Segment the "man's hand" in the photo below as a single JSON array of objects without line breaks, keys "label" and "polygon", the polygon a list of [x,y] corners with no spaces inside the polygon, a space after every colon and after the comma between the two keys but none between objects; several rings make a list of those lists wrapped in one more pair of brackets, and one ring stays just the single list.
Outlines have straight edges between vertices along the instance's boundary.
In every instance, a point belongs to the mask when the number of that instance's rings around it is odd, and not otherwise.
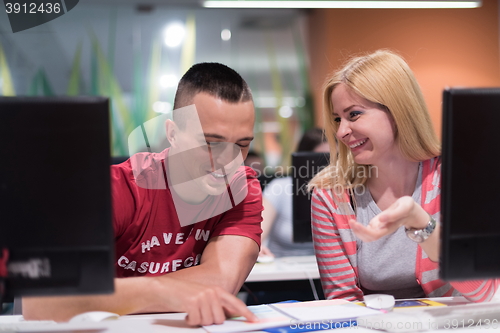
[{"label": "man's hand", "polygon": [[351,228],[358,238],[365,242],[369,242],[377,240],[384,236],[391,234],[402,226],[409,228],[415,228],[419,229],[424,228],[429,220],[429,216],[410,196],[404,196],[397,200],[388,208],[373,218],[366,227],[353,219],[349,221]]},{"label": "man's hand", "polygon": [[256,317],[246,306],[243,302],[233,295],[221,288],[216,286],[209,286],[196,283],[183,281],[179,279],[172,278],[167,275],[158,278],[160,283],[168,283],[168,295],[158,295],[164,303],[169,303],[167,307],[176,309],[187,313],[186,322],[190,325],[194,326],[201,325],[222,324],[227,317],[243,316],[250,321],[257,321]]}]

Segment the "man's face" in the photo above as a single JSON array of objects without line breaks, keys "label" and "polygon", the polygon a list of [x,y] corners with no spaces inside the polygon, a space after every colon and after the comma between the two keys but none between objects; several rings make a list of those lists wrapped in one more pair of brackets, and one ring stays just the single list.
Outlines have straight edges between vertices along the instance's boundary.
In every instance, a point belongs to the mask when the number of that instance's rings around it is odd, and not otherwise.
[{"label": "man's face", "polygon": [[[194,122],[187,121],[185,128],[178,132],[178,148],[187,150],[182,155],[182,161],[184,177],[192,181],[201,192],[211,195],[219,195],[226,190],[227,181],[230,181],[236,170],[246,157],[253,137],[254,117],[254,107],[252,101],[237,103],[229,103],[206,93],[198,93],[193,99],[193,104],[195,104],[202,129],[200,130]],[[240,151],[243,158],[238,158]],[[200,147],[193,149],[189,149],[191,147]],[[193,193],[194,197],[198,195]]]}]

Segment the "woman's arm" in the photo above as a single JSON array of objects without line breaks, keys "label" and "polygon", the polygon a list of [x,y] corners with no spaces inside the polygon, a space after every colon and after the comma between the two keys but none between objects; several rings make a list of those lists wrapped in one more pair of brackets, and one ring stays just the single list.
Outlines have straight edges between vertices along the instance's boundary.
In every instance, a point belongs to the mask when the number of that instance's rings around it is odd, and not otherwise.
[{"label": "woman's arm", "polygon": [[[387,209],[371,220],[367,227],[351,219],[350,223],[351,227],[358,237],[364,241],[373,241],[392,233],[398,228],[402,226],[409,228],[423,229],[429,221],[429,215],[410,197],[402,197]],[[488,279],[486,280],[463,281],[449,282],[452,286],[471,302],[483,302],[491,300],[498,288],[500,280],[496,279]],[[438,224],[427,240],[419,244],[430,260],[436,263],[439,263],[440,241],[440,229]]]},{"label": "woman's arm", "polygon": [[312,213],[312,230],[314,246],[324,293],[327,299],[340,298],[352,301],[357,300],[362,300],[363,294],[361,290],[357,285],[357,275],[348,257],[348,251],[355,253],[355,240],[346,244],[342,238],[340,228],[349,233],[347,221],[348,216],[346,216],[346,223],[342,224],[334,219],[334,215],[331,209],[336,207],[331,196],[327,190],[315,190],[313,194],[311,203]]},{"label": "woman's arm", "polygon": [[[426,227],[430,218],[429,214],[409,196],[405,196],[400,198],[388,208],[381,213],[374,217],[366,227],[354,220],[350,220],[350,225],[355,234],[364,242],[369,242],[377,240],[384,236],[394,233],[399,227],[422,229]],[[429,258],[435,262],[439,262],[440,236],[440,229],[438,225],[429,237],[423,242],[420,245]]]},{"label": "woman's arm", "polygon": [[489,302],[493,297],[498,289],[500,283],[500,279],[490,279],[486,280],[460,281],[452,282],[449,283],[466,298],[472,302]]}]

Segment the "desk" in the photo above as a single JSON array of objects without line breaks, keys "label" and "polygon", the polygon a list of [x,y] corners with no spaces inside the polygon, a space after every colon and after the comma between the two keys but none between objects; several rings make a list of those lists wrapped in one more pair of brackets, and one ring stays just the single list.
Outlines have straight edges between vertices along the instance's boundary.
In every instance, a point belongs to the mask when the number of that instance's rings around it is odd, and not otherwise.
[{"label": "desk", "polygon": [[[245,283],[249,285],[252,290],[275,290],[280,288],[292,290],[299,287],[297,281],[299,281],[309,289],[311,288],[310,281],[316,280],[317,285],[316,288],[320,293],[321,287],[319,284],[319,274],[315,256],[300,256],[296,257],[290,257],[276,258],[274,262],[270,263],[256,263]],[[160,333],[164,332],[175,333],[186,333],[190,332],[195,333],[207,333],[203,328],[191,328],[187,326],[184,320],[185,314],[179,313],[170,313],[168,314],[140,315],[133,315],[120,317],[118,321],[89,324],[85,323],[85,327],[104,328],[98,333]],[[59,329],[54,329],[53,332],[58,332],[68,331],[62,323]],[[94,333],[90,329],[88,333]]]},{"label": "desk", "polygon": [[[160,314],[158,315],[150,315],[128,316],[122,317],[122,320],[148,320],[152,328],[154,333],[171,332],[187,333],[190,332],[206,333],[202,328],[190,328],[186,327],[182,320],[183,316],[182,314]],[[380,333],[385,331],[376,330],[362,327],[349,327],[330,330],[323,330],[317,332],[334,333],[345,333],[349,332],[354,333],[372,333],[376,332]],[[424,332],[447,332],[482,333],[490,331],[493,332],[498,331],[494,329],[489,330],[483,327],[484,328],[437,330],[430,330]],[[443,298],[432,298],[432,299],[446,304],[450,306],[463,304],[465,300],[463,297],[447,297]],[[400,309],[394,311],[411,311],[414,309],[408,308],[406,309]],[[498,299],[496,301],[500,308],[500,303]],[[254,333],[260,332],[262,333],[262,331],[254,331]]]},{"label": "desk", "polygon": [[319,273],[315,255],[311,256],[300,256],[276,258],[272,263],[256,263],[245,282],[261,282],[276,281],[299,280],[304,280],[319,279]]},{"label": "desk", "polygon": [[245,282],[241,290],[251,295],[247,300],[247,304],[255,305],[253,304],[270,303],[292,299],[304,301],[318,299],[324,299],[321,284],[319,280],[319,273],[315,256],[295,256],[276,258],[272,263],[256,263]]},{"label": "desk", "polygon": [[[77,325],[73,324],[72,331],[85,331],[89,333],[207,333],[203,328],[192,328],[187,326],[184,320],[185,314],[181,313],[171,313],[167,314],[137,315],[122,316],[118,320],[98,323],[84,323]],[[345,333],[349,332],[354,333],[372,333],[376,332],[381,333],[382,331],[359,327],[352,327],[348,328],[342,328],[331,330],[324,330],[318,332],[331,333]],[[476,333],[494,332],[495,330],[490,330],[477,328],[471,329],[441,330],[425,331],[428,332],[453,332]],[[434,298],[434,300],[451,305],[463,303],[464,297],[447,297],[445,298]],[[67,324],[64,323],[49,327],[51,333],[60,332],[69,332]],[[500,301],[497,297],[495,301],[500,305]],[[406,309],[403,311],[411,311],[411,309]]]}]

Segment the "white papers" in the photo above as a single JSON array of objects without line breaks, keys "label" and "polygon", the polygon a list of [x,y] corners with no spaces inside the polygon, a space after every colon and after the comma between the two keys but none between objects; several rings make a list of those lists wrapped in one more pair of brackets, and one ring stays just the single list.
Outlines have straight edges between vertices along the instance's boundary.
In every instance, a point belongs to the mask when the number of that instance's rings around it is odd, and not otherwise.
[{"label": "white papers", "polygon": [[298,321],[305,322],[327,320],[333,320],[354,319],[361,316],[368,315],[380,314],[380,311],[371,309],[340,299],[334,300],[326,300],[305,302],[289,303],[279,303],[270,305]]},{"label": "white papers", "polygon": [[259,321],[255,322],[249,322],[243,317],[232,318],[219,325],[215,325],[203,326],[207,331],[213,333],[227,333],[234,332],[253,331],[273,327],[285,326],[290,324],[291,318],[274,309],[268,305],[258,305],[256,306],[249,306],[250,311],[256,315]]},{"label": "white papers", "polygon": [[380,314],[379,311],[371,309],[343,300],[321,300],[321,301],[281,303],[253,306],[248,307],[257,317],[260,320],[256,322],[247,322],[244,317],[232,318],[219,325],[203,326],[209,333],[218,333],[241,332],[260,330],[267,328],[296,325],[297,323],[330,320],[344,320],[355,319],[362,316],[369,315]]}]

